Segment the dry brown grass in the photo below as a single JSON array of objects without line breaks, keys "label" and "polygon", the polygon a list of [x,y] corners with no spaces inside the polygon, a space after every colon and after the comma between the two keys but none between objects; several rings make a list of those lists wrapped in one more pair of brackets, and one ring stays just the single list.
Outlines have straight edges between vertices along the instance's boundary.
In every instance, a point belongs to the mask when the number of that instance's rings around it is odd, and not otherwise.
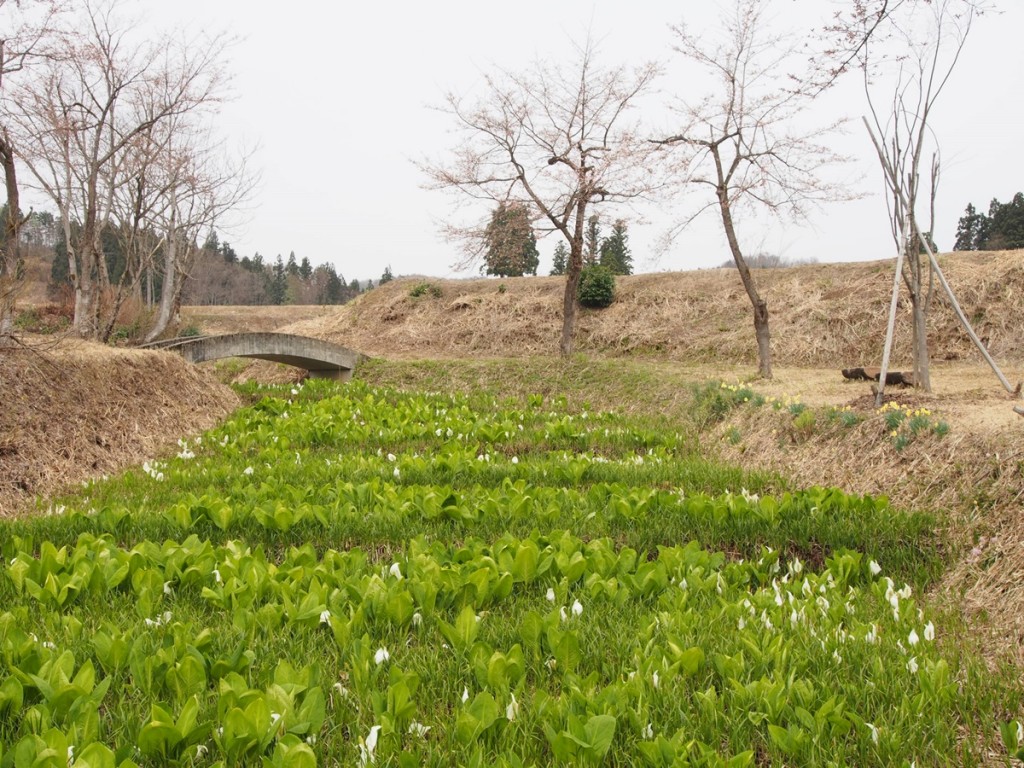
[{"label": "dry brown grass", "polygon": [[[391,281],[332,311],[285,326],[282,330],[333,340],[364,353],[388,358],[503,357],[556,354],[561,318],[562,277],[427,281],[442,294],[409,295],[422,278]],[[581,310],[576,348],[584,353],[706,363],[754,364],[756,354],[749,303],[734,268],[693,272],[650,274],[618,278],[616,301],[605,310]],[[773,353],[776,365],[842,367],[879,363],[892,278],[892,261],[806,266],[755,272],[768,303],[773,334]],[[998,360],[1024,362],[1024,340],[1017,331],[1024,306],[1024,252],[954,253],[941,258],[945,271],[963,307]],[[942,296],[936,295],[929,333],[933,359],[950,361],[979,359]],[[904,301],[894,351],[894,364],[906,367],[910,358],[909,305]]]},{"label": "dry brown grass", "polygon": [[315,305],[276,305],[272,306],[189,306],[181,309],[182,318],[181,327],[195,326],[205,335],[210,335],[243,332],[269,332],[278,330],[283,326],[303,320],[309,320],[325,316],[337,309],[336,307]]},{"label": "dry brown grass", "polygon": [[205,430],[223,419],[239,402],[233,393],[204,372],[174,355],[149,351],[117,349],[85,342],[65,341],[55,346],[38,339],[27,339],[24,346],[0,348],[0,390],[3,394],[0,410],[0,516],[25,508],[34,496],[52,494],[75,483],[137,464],[167,449],[176,439]]}]

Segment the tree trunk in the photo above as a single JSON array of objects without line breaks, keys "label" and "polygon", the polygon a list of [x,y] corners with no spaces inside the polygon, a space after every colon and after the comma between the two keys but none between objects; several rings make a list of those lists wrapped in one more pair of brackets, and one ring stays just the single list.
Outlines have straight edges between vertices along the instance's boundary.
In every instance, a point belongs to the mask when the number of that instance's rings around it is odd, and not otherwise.
[{"label": "tree trunk", "polygon": [[731,208],[727,189],[720,187],[718,191],[719,206],[728,243],[742,282],[753,308],[753,316],[758,352],[758,372],[761,378],[772,379],[769,315],[766,301],[759,294],[750,270],[741,251],[731,215]]},{"label": "tree trunk", "polygon": [[574,268],[570,266],[567,272],[565,290],[563,298],[563,320],[560,344],[560,353],[563,358],[571,357],[573,351],[574,333],[577,310],[577,292],[580,279],[580,268]]},{"label": "tree trunk", "polygon": [[587,204],[586,198],[582,193],[576,205],[574,228],[570,244],[570,252],[567,267],[565,292],[563,298],[563,323],[560,344],[560,353],[563,358],[568,358],[573,353],[575,327],[578,307],[578,290],[583,264],[584,223]]},{"label": "tree trunk", "polygon": [[161,287],[159,308],[153,326],[144,338],[146,343],[153,341],[163,334],[170,324],[173,316],[176,291],[177,255],[178,238],[175,230],[177,222],[173,206],[176,202],[172,190],[172,208],[170,222],[170,230],[165,243],[164,254],[164,272]]},{"label": "tree trunk", "polygon": [[914,386],[927,392],[931,393],[929,351],[928,347],[925,302],[924,297],[918,297],[912,301],[913,317],[913,358]]},{"label": "tree trunk", "polygon": [[[79,269],[75,286],[75,311],[73,328],[77,334],[83,338],[96,339],[99,332],[99,306],[96,281],[97,259],[98,255],[94,246],[93,229],[90,222],[86,222],[78,239]],[[73,258],[73,251],[69,250],[69,259]]]},{"label": "tree trunk", "polygon": [[0,255],[0,342],[12,332],[17,297],[21,287],[24,264],[21,256],[19,232],[21,221],[19,193],[13,149],[4,130],[0,135],[0,163],[2,163],[6,187],[8,208],[7,217],[3,224],[3,232],[4,238],[3,251]]},{"label": "tree trunk", "polygon": [[[911,300],[912,318],[912,350],[914,381],[914,387],[931,393],[930,376],[930,365],[927,332],[928,297],[926,291],[920,250],[919,239],[916,235],[905,240],[905,260],[910,268],[910,277],[907,281]],[[916,224],[912,221],[910,229],[913,234],[917,232]]]},{"label": "tree trunk", "polygon": [[[754,292],[756,298],[752,297],[755,334],[758,348],[759,374],[764,379],[772,379],[769,318],[767,305],[765,300],[757,296],[755,287]],[[744,263],[744,268],[749,274],[749,270]],[[750,285],[753,286],[753,280]]]}]

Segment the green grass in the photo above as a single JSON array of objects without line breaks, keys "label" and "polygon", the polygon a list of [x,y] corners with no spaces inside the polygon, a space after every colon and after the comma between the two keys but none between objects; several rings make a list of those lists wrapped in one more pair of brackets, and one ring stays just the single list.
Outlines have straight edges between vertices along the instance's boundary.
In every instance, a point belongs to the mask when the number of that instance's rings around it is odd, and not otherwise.
[{"label": "green grass", "polygon": [[[49,515],[3,523],[0,547],[0,765],[67,765],[67,745],[92,765],[302,765],[370,762],[379,765],[979,765],[1022,702],[1011,677],[990,672],[961,640],[965,628],[918,599],[943,570],[941,519],[833,489],[793,490],[781,478],[725,466],[701,456],[692,420],[611,410],[616,372],[603,364],[576,363],[517,375],[509,363],[372,366],[365,376],[412,388],[435,376],[437,389],[472,388],[472,396],[426,394],[359,383],[244,389],[257,402],[171,456],[48,503]],[[648,381],[664,393],[674,382]]]}]

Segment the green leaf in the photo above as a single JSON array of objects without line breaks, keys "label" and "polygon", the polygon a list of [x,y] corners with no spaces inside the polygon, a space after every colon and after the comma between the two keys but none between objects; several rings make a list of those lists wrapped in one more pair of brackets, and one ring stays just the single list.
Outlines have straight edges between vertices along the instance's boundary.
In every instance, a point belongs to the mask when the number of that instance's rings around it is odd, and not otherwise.
[{"label": "green leaf", "polygon": [[174,691],[176,700],[180,701],[193,695],[202,693],[207,687],[206,668],[201,656],[193,648],[193,652],[185,656],[174,666],[167,671],[166,679],[169,687]]},{"label": "green leaf", "polygon": [[[579,641],[574,631],[563,631],[556,634],[557,640],[554,644],[552,650],[558,665],[563,674],[574,671],[576,667],[582,658]],[[549,640],[554,633],[549,630]]]},{"label": "green leaf", "polygon": [[531,583],[537,576],[537,569],[539,557],[539,550],[535,542],[528,540],[521,542],[511,568],[512,576],[517,583]]},{"label": "green leaf", "polygon": [[494,698],[487,692],[480,692],[473,700],[460,714],[456,723],[456,736],[459,741],[466,745],[470,744],[495,723],[501,715],[500,709]]},{"label": "green leaf", "polygon": [[583,727],[589,742],[592,755],[599,760],[603,758],[608,751],[612,743],[616,728],[616,718],[608,714],[592,716]]},{"label": "green leaf", "polygon": [[753,764],[755,755],[754,751],[749,750],[738,754],[727,761],[726,766],[728,768],[746,768]]},{"label": "green leaf", "polygon": [[796,725],[791,725],[787,730],[773,724],[768,724],[770,739],[786,754],[791,757],[797,756],[800,752],[806,739],[806,735]]},{"label": "green leaf", "polygon": [[117,765],[114,752],[102,743],[96,742],[92,742],[79,751],[74,754],[74,768],[116,768]]},{"label": "green leaf", "polygon": [[319,732],[326,717],[326,701],[323,691],[318,687],[313,687],[308,690],[303,697],[303,701],[296,714],[297,720],[308,724],[303,733],[311,733],[315,734]]},{"label": "green leaf", "polygon": [[551,749],[557,760],[564,762],[568,762],[572,760],[577,750],[577,745],[567,733],[563,732],[556,732],[547,722],[543,722],[542,727]]},{"label": "green leaf", "polygon": [[398,627],[401,628],[408,626],[411,621],[415,608],[412,596],[405,589],[399,589],[388,594],[386,606],[387,617]]},{"label": "green leaf", "polygon": [[155,712],[153,718],[140,729],[137,741],[137,746],[144,755],[154,758],[166,758],[172,755],[177,744],[182,741],[183,736],[172,722],[156,720]]},{"label": "green leaf", "polygon": [[1005,746],[1009,755],[1016,757],[1017,759],[1024,760],[1024,744],[1019,737],[1021,729],[1021,725],[1020,721],[1012,721],[1000,724],[1000,732]]},{"label": "green leaf", "polygon": [[544,623],[542,617],[535,611],[530,610],[520,620],[519,632],[525,646],[535,655],[539,651],[541,638],[544,630]]},{"label": "green leaf", "polygon": [[12,676],[6,679],[0,686],[0,715],[4,715],[8,713],[16,713],[20,711],[23,705],[24,699],[24,689],[22,683],[16,678]]},{"label": "green leaf", "polygon": [[684,651],[680,651],[676,645],[670,643],[670,648],[677,652],[675,655],[675,659],[680,668],[688,675],[693,675],[697,673],[705,659],[705,655],[703,651],[700,647],[693,647],[689,648]]},{"label": "green leaf", "polygon": [[294,735],[286,735],[276,743],[272,757],[262,759],[262,765],[266,767],[279,768],[316,768],[316,757],[310,746]]},{"label": "green leaf", "polygon": [[439,620],[439,627],[451,645],[456,649],[463,652],[467,651],[474,641],[479,630],[477,614],[472,607],[467,605],[462,610],[457,618],[454,626]]}]

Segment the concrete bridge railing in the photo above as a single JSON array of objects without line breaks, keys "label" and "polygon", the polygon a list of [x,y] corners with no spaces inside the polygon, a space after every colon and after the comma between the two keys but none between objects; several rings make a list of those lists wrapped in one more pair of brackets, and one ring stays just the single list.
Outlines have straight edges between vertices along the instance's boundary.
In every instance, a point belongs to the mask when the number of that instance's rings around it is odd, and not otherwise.
[{"label": "concrete bridge railing", "polygon": [[263,359],[307,369],[311,378],[327,378],[344,381],[351,378],[352,372],[360,361],[365,360],[366,356],[336,344],[298,335],[279,333],[237,333],[230,334],[172,339],[145,345],[147,347],[177,352],[191,362],[196,363],[230,357],[242,357]]}]

